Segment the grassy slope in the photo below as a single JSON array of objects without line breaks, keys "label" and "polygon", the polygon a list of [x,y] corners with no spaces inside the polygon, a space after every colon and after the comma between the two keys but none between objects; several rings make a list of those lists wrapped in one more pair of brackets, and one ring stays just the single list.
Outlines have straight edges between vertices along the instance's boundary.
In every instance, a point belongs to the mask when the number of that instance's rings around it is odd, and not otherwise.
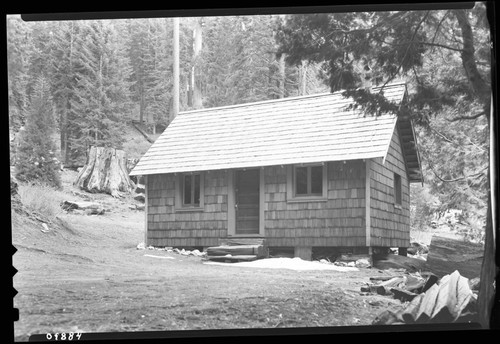
[{"label": "grassy slope", "polygon": [[[123,133],[122,137],[124,138],[123,148],[127,153],[128,158],[140,158],[147,151],[151,144],[131,125],[128,125]],[[155,140],[159,137],[159,134],[153,135],[152,133],[149,137]]]}]

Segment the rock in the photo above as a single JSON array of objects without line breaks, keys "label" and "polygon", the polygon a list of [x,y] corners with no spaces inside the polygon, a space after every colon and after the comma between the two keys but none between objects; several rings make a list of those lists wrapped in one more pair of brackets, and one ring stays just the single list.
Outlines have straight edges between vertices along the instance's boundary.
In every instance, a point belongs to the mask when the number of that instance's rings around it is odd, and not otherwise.
[{"label": "rock", "polygon": [[142,193],[140,193],[134,196],[134,200],[140,201],[141,202],[145,202],[145,195]]},{"label": "rock", "polygon": [[133,205],[129,205],[128,208],[132,210],[144,211],[145,209],[145,205],[143,204],[138,204],[140,205],[134,204]]},{"label": "rock", "polygon": [[145,192],[145,185],[141,184],[137,184],[135,189],[135,193],[139,194],[142,193],[144,194]]},{"label": "rock", "polygon": [[147,247],[148,250],[154,250],[154,247],[150,245],[150,246]]},{"label": "rock", "polygon": [[137,247],[138,250],[144,250],[146,247],[144,242],[142,242],[138,244]]},{"label": "rock", "polygon": [[85,209],[85,214],[88,215],[101,215],[105,213],[105,209],[103,208],[98,209],[92,208],[88,209]]},{"label": "rock", "polygon": [[202,254],[199,250],[195,249],[196,250],[191,251],[191,254],[195,256],[201,256]]},{"label": "rock", "polygon": [[322,259],[318,262],[326,264],[330,264],[330,262],[325,259]]},{"label": "rock", "polygon": [[358,268],[367,268],[371,267],[371,265],[370,260],[362,258],[364,259],[360,259],[355,262],[355,266]]},{"label": "rock", "polygon": [[411,242],[411,247],[408,248],[407,251],[409,254],[414,255],[421,254],[425,254],[429,252],[427,245],[421,243],[415,242]]},{"label": "rock", "polygon": [[356,263],[354,262],[348,262],[346,265],[346,266],[351,267],[355,267],[356,265]]},{"label": "rock", "polygon": [[383,305],[381,301],[377,300],[372,300],[368,301],[368,304],[375,307],[379,307]]},{"label": "rock", "polygon": [[400,324],[404,324],[404,322],[400,314],[392,311],[391,310],[387,310],[382,313],[376,317],[372,323],[372,325],[383,325]]},{"label": "rock", "polygon": [[43,229],[41,231],[45,233],[49,231],[49,228],[47,224],[46,223],[42,223],[42,225]]}]

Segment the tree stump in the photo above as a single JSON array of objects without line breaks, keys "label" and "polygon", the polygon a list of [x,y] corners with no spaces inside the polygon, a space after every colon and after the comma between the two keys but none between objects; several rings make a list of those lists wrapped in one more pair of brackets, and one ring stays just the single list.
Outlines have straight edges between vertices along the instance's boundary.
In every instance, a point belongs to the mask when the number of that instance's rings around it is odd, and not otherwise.
[{"label": "tree stump", "polygon": [[124,151],[111,148],[91,146],[88,153],[86,163],[81,170],[74,184],[83,190],[95,193],[106,193],[110,194],[114,197],[119,197],[121,192],[130,193],[135,189],[135,185],[128,175],[126,154]]}]

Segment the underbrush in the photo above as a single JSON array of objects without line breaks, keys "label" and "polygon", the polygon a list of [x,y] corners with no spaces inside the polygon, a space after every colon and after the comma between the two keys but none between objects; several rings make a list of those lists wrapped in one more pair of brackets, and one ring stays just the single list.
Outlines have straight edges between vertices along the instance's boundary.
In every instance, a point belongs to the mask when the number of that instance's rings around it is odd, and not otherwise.
[{"label": "underbrush", "polygon": [[39,183],[19,183],[17,191],[21,202],[27,210],[41,214],[48,217],[54,217],[63,212],[62,208],[60,206],[61,202],[64,200],[65,196],[63,192],[45,184]]}]

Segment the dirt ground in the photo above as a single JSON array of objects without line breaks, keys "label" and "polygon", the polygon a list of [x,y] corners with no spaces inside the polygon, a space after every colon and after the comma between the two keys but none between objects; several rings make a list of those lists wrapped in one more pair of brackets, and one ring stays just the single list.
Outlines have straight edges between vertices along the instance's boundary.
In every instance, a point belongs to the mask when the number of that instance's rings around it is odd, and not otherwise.
[{"label": "dirt ground", "polygon": [[19,320],[14,325],[15,341],[27,341],[30,335],[63,332],[84,332],[174,331],[183,330],[272,328],[289,327],[324,327],[370,325],[374,318],[386,309],[396,309],[402,306],[400,301],[384,296],[361,293],[359,288],[368,282],[370,277],[389,273],[377,269],[365,268],[355,272],[321,271],[299,271],[212,265],[203,264],[202,258],[155,250],[137,250],[137,245],[144,240],[144,212],[128,209],[126,202],[117,202],[103,215],[59,214],[60,222],[44,233],[40,222],[13,213],[12,226],[12,239],[17,251],[12,260],[18,272],[13,278],[14,288],[19,292],[14,299],[14,307],[19,308]]}]

